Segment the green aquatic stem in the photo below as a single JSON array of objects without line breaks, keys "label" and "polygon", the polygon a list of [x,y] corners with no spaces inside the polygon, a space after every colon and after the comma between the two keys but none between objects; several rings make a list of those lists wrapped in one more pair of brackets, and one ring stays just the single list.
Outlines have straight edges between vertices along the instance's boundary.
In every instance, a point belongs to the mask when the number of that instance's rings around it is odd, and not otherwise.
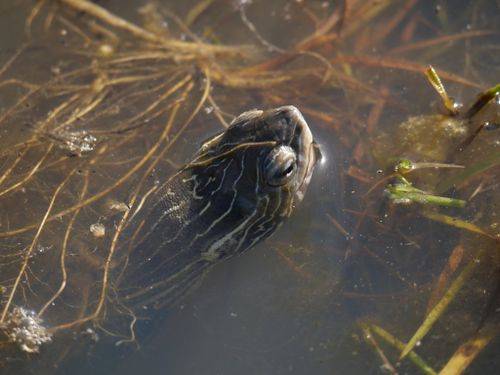
[{"label": "green aquatic stem", "polygon": [[385,195],[396,204],[408,204],[417,203],[427,205],[451,207],[463,208],[466,202],[463,200],[440,196],[430,194],[417,188],[413,187],[411,183],[402,176],[397,176],[400,182],[396,184],[388,186],[384,191]]},{"label": "green aquatic stem", "polygon": [[470,232],[480,234],[497,241],[500,239],[500,236],[497,234],[491,234],[487,232],[478,226],[474,224],[456,217],[451,216],[435,212],[429,211],[422,211],[421,215],[429,219],[440,222],[453,227],[469,231]]},{"label": "green aquatic stem", "polygon": [[466,168],[461,165],[445,163],[429,162],[414,162],[408,159],[401,159],[398,163],[395,168],[395,172],[399,174],[406,174],[412,171],[420,169],[427,169],[434,168],[432,169],[449,168],[456,168],[461,169]]},{"label": "green aquatic stem", "polygon": [[500,92],[500,84],[498,84],[481,93],[471,107],[467,110],[463,116],[464,118],[468,119],[472,117],[480,111],[486,104],[497,96]]},{"label": "green aquatic stem", "polygon": [[[366,327],[384,341],[399,351],[403,350],[406,344],[385,330],[378,325],[362,322],[358,324],[363,328]],[[423,373],[427,375],[437,375],[437,372],[422,359],[418,354],[413,351],[408,353],[408,359]]]},{"label": "green aquatic stem", "polygon": [[441,98],[446,109],[448,110],[449,114],[453,116],[458,114],[457,108],[454,101],[449,97],[442,83],[440,78],[434,68],[430,65],[426,71],[426,76],[429,81],[433,87],[437,92]]},{"label": "green aquatic stem", "polygon": [[[468,263],[457,277],[452,283],[440,301],[436,304],[425,318],[421,325],[405,346],[401,352],[400,359],[404,358],[412,351],[416,344],[422,340],[430,330],[438,319],[441,317],[449,305],[454,299],[465,283],[468,280],[479,263],[473,260]],[[481,251],[476,258],[480,258],[484,251]]]},{"label": "green aquatic stem", "polygon": [[373,336],[371,331],[368,325],[363,325],[359,324],[362,331],[364,341],[371,347],[374,352],[380,359],[383,364],[381,367],[387,372],[393,375],[398,375],[396,370],[387,357],[382,349],[377,342]]},{"label": "green aquatic stem", "polygon": [[497,152],[491,157],[485,160],[479,162],[470,167],[465,168],[462,172],[454,175],[448,179],[439,184],[436,189],[438,191],[443,192],[453,187],[457,187],[466,181],[488,170],[500,166],[500,152]]}]

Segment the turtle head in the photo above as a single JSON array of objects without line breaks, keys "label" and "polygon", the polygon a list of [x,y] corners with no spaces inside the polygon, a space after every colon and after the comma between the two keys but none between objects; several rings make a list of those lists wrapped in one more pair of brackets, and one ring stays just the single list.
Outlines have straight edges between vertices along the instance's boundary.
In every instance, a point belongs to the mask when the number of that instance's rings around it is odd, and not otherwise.
[{"label": "turtle head", "polygon": [[199,207],[206,207],[206,202],[210,202],[211,217],[220,223],[219,233],[223,233],[215,243],[229,245],[236,250],[247,248],[273,233],[278,226],[292,213],[297,203],[303,199],[315,165],[320,156],[319,148],[314,141],[310,130],[300,111],[293,106],[285,106],[268,110],[253,110],[243,113],[234,119],[226,130],[206,141],[194,158],[184,169],[191,171],[191,176],[193,197],[201,202]]}]

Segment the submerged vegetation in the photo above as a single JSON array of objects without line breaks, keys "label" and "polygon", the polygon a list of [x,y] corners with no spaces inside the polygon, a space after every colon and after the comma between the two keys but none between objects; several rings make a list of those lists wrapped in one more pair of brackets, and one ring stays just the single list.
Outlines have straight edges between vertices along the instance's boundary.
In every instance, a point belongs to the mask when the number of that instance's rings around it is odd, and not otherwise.
[{"label": "submerged vegetation", "polygon": [[[234,115],[253,107],[273,107],[285,104],[297,104],[331,151],[325,167],[335,172],[335,187],[328,185],[315,213],[314,236],[336,241],[311,241],[309,252],[334,255],[345,270],[334,295],[326,293],[318,303],[328,306],[328,298],[361,312],[352,326],[353,344],[361,352],[369,347],[375,352],[353,366],[364,369],[382,368],[392,374],[403,372],[431,374],[461,374],[498,336],[498,277],[500,241],[499,209],[500,115],[498,52],[498,22],[479,24],[480,15],[499,6],[477,1],[458,15],[452,2],[441,2],[438,9],[419,8],[416,1],[278,1],[276,6],[258,2],[191,1],[183,13],[158,1],[137,4],[133,18],[87,0],[40,0],[13,4],[24,17],[24,40],[13,50],[1,56],[0,79],[0,346],[5,358],[17,358],[35,368],[42,354],[48,356],[47,363],[58,364],[81,345],[97,341],[97,332],[113,337],[117,345],[135,342],[137,322],[151,317],[148,310],[127,305],[121,298],[120,283],[127,271],[127,252],[133,247],[141,224],[143,202],[156,186],[184,163],[189,149],[208,135],[228,125]],[[309,295],[339,276],[334,271],[318,272],[285,246],[272,247],[292,274],[308,287]],[[441,99],[433,110],[429,110],[431,89],[425,81],[425,74]],[[447,90],[473,103],[466,107],[448,96]],[[266,25],[258,16],[276,11]],[[442,339],[452,331],[453,340]],[[273,37],[283,27],[283,35]],[[467,99],[480,92],[476,100]]]},{"label": "submerged vegetation", "polygon": [[[453,164],[443,164],[444,161],[454,161],[472,145],[474,140],[485,127],[500,120],[500,85],[495,86],[479,94],[475,102],[466,111],[449,97],[438,75],[432,66],[426,72],[427,78],[440,96],[445,115],[421,115],[403,123],[397,135],[403,139],[405,153],[414,153],[415,157],[425,162],[415,163],[407,159],[402,159],[395,167],[396,184],[390,184],[385,190],[386,195],[393,203],[402,204],[420,203],[424,206],[438,206],[464,208],[467,201],[433,195],[414,187],[403,175],[407,175],[419,169],[431,168],[437,170],[444,168],[461,169],[465,166]],[[373,332],[400,352],[400,361],[412,353],[414,357],[410,358],[422,372],[428,374],[438,374],[431,367],[420,359],[413,351],[429,332],[433,326],[445,313],[448,306],[471,278],[481,262],[490,262],[490,258],[498,258],[500,248],[500,232],[494,230],[490,233],[467,221],[433,211],[422,211],[421,216],[471,232],[480,234],[493,240],[481,244],[469,260],[461,260],[464,255],[461,243],[464,239],[459,239],[459,252],[453,251],[450,257],[449,263],[441,273],[423,322],[406,344],[397,339],[377,325],[361,324],[365,339],[373,345],[371,336]],[[490,324],[484,328],[480,323],[477,332],[465,345],[461,346],[439,373],[444,374],[455,374],[462,373],[477,355],[500,331],[498,325]],[[435,176],[425,175],[419,177],[429,186],[436,184],[434,191],[440,186],[447,186],[446,190],[467,183],[470,175],[461,175],[465,178],[457,179],[456,175],[452,175],[453,183],[446,182],[446,177],[440,181]],[[477,121],[473,117],[489,106],[494,108],[493,117],[481,118]],[[452,271],[456,271],[459,262],[467,263],[452,281]],[[395,372],[385,356],[381,356],[386,365]],[[413,134],[409,143],[407,134],[410,131],[419,135]],[[428,158],[437,158],[436,162],[429,162]],[[497,221],[492,222],[493,229],[497,228]],[[491,209],[483,207],[486,214]],[[491,169],[498,165],[490,164]],[[493,221],[497,215],[492,213]],[[396,143],[402,139],[393,139]],[[452,263],[453,270],[449,270]]]}]

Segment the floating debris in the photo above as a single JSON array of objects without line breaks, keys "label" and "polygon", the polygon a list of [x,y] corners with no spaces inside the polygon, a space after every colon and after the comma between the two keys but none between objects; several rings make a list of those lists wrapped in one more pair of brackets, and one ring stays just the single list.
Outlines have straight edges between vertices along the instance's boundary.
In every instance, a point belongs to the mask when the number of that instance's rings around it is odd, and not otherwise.
[{"label": "floating debris", "polygon": [[85,130],[81,130],[71,131],[63,130],[55,134],[53,133],[48,134],[50,138],[57,141],[59,146],[64,149],[69,150],[70,156],[81,156],[86,153],[92,152],[95,148],[97,139],[92,135]]},{"label": "floating debris", "polygon": [[38,253],[42,254],[47,252],[48,251],[52,249],[53,245],[45,246],[39,244],[38,243],[36,248]]},{"label": "floating debris", "polygon": [[90,338],[90,340],[96,343],[98,342],[100,338],[98,333],[93,329],[89,327],[84,330],[85,331],[80,332],[80,334],[82,337],[86,337]]},{"label": "floating debris", "polygon": [[106,43],[102,43],[104,44],[100,44],[97,48],[97,52],[98,56],[103,57],[101,58],[106,58],[110,57],[115,53],[115,49],[113,45]]},{"label": "floating debris", "polygon": [[130,208],[125,202],[121,202],[116,200],[111,199],[109,200],[108,200],[106,205],[109,210],[119,212],[125,212],[129,210]]},{"label": "floating debris", "polygon": [[95,223],[91,225],[90,226],[90,232],[97,238],[101,238],[105,236],[105,227],[103,224],[99,223]]},{"label": "floating debris", "polygon": [[42,320],[36,316],[35,312],[21,307],[15,307],[7,316],[6,320],[0,324],[0,329],[4,331],[10,342],[17,344],[22,351],[29,353],[38,353],[41,345],[52,341],[52,336],[42,324]]}]

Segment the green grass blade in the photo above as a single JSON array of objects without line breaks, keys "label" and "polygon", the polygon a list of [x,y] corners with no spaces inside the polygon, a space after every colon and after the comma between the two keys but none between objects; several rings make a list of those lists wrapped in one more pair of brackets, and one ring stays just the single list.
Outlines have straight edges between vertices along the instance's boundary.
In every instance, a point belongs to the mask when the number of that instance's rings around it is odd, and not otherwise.
[{"label": "green grass blade", "polygon": [[440,318],[448,306],[469,278],[476,267],[478,263],[471,261],[466,265],[462,271],[452,283],[442,298],[428,314],[423,322],[401,352],[400,359],[402,359],[408,355],[412,351],[416,344],[422,340],[432,327],[436,321]]}]

